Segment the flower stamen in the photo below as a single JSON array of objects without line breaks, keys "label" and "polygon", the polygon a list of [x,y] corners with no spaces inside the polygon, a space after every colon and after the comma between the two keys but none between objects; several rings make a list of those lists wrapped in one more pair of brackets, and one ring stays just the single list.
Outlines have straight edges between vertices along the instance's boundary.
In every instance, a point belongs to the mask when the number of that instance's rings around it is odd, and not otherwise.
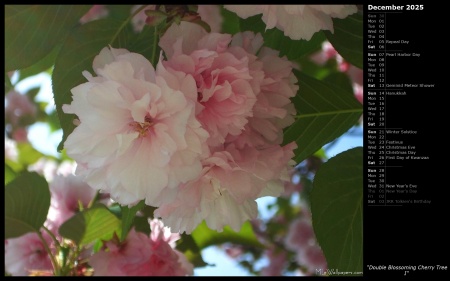
[{"label": "flower stamen", "polygon": [[148,133],[149,128],[154,125],[153,121],[150,116],[146,116],[143,122],[132,121],[129,125],[129,126],[133,127],[133,129],[139,133],[139,138],[142,137],[146,137]]}]

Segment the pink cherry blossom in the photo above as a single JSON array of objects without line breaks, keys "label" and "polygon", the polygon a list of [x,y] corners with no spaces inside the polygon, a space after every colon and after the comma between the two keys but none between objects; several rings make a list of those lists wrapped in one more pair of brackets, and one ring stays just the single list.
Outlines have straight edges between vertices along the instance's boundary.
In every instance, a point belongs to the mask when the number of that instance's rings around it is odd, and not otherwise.
[{"label": "pink cherry blossom", "polygon": [[363,90],[363,86],[362,86],[358,84],[354,83],[353,86],[354,93],[357,100],[358,100],[362,105],[364,100],[363,93],[364,93]]},{"label": "pink cherry blossom", "polygon": [[26,128],[17,128],[17,129],[13,131],[12,136],[13,139],[20,143],[23,143],[28,142],[28,132]]},{"label": "pink cherry blossom", "polygon": [[[42,241],[40,239],[37,233],[28,233],[19,237],[6,240],[5,247],[5,270],[14,276],[28,276],[33,270],[53,271],[53,267],[49,256]],[[51,238],[45,233],[42,234],[47,244],[51,246]]]},{"label": "pink cherry blossom", "polygon": [[293,149],[297,146],[294,142],[284,147],[276,146],[261,150],[251,147],[246,147],[242,149],[238,149],[231,143],[221,151],[217,151],[203,161],[203,170],[198,179],[182,186],[177,193],[171,196],[177,198],[170,203],[164,204],[154,212],[154,216],[162,218],[166,225],[170,226],[172,230],[190,234],[203,219],[211,229],[222,231],[224,226],[229,225],[234,231],[239,231],[243,223],[248,220],[255,219],[257,214],[257,206],[255,199],[265,196],[279,196],[283,190],[282,173],[287,170],[288,162],[293,156]]},{"label": "pink cherry blossom", "polygon": [[335,59],[339,55],[332,45],[329,41],[324,41],[321,46],[321,50],[318,51],[310,55],[310,59],[317,64],[322,65],[324,65],[327,61],[331,59]]},{"label": "pink cherry blossom", "polygon": [[240,134],[248,120],[253,114],[252,109],[256,101],[256,95],[259,90],[259,84],[254,82],[256,75],[250,71],[250,64],[256,60],[256,56],[249,54],[243,49],[237,51],[227,47],[232,39],[229,34],[207,33],[198,25],[182,21],[179,26],[174,23],[160,40],[160,45],[168,57],[168,61],[163,63],[167,69],[190,74],[195,78],[198,95],[194,98],[197,103],[196,116],[202,125],[208,132],[210,136],[207,142],[209,146],[217,146],[224,143],[228,135],[236,136]]},{"label": "pink cherry blossom", "polygon": [[29,166],[28,167],[28,171],[33,171],[38,173],[41,175],[43,175],[48,182],[51,182],[56,175],[57,173],[58,168],[58,164],[55,160],[45,157],[41,157],[38,161]]},{"label": "pink cherry blossom", "polygon": [[207,142],[212,155],[202,159],[203,171],[197,179],[184,184],[177,190],[165,189],[158,200],[160,204],[154,215],[160,217],[174,230],[189,233],[204,220],[210,228],[220,231],[227,225],[238,232],[244,222],[255,218],[257,214],[256,199],[263,196],[279,196],[283,189],[283,180],[288,180],[288,173],[295,143],[281,147],[282,137],[282,129],[293,122],[294,109],[289,99],[297,93],[296,79],[292,72],[293,65],[285,58],[279,58],[277,52],[269,49],[260,49],[263,43],[261,34],[256,35],[250,32],[239,33],[232,37],[226,34],[206,33],[200,26],[182,21],[179,25],[172,25],[161,39],[160,44],[168,59],[162,63],[169,72],[191,74],[196,81],[197,95],[192,98],[197,103],[196,116],[210,136]]},{"label": "pink cherry blossom", "polygon": [[306,266],[307,270],[306,274],[315,274],[321,268],[324,272],[327,268],[327,262],[322,250],[318,244],[313,244],[315,245],[310,245],[302,249],[301,251],[297,252],[296,261],[301,265]]},{"label": "pink cherry blossom", "polygon": [[364,83],[363,78],[363,70],[355,66],[350,64],[348,68],[346,73],[347,73],[354,84],[359,84],[357,85],[363,86]]},{"label": "pink cherry blossom", "polygon": [[289,180],[285,181],[284,185],[285,189],[282,195],[284,197],[290,198],[295,192],[301,192],[303,189],[303,185],[301,181],[300,176],[296,169],[293,169],[289,171]]},{"label": "pink cherry blossom", "polygon": [[57,175],[55,177],[49,185],[51,193],[51,204],[47,218],[47,226],[56,233],[56,229],[63,223],[74,215],[79,211],[80,204],[85,209],[95,196],[97,191],[93,189],[78,176],[70,175],[65,176]]},{"label": "pink cherry blossom", "polygon": [[201,127],[195,116],[195,103],[188,97],[195,97],[197,93],[195,82],[191,75],[181,74],[173,75],[160,65],[155,72],[150,62],[138,53],[131,53],[124,49],[104,48],[94,60],[93,68],[98,76],[94,77],[87,72],[82,72],[89,81],[72,89],[73,102],[63,106],[64,112],[76,114],[81,122],[68,137],[64,144],[68,155],[78,162],[76,174],[83,176],[85,181],[95,189],[100,189],[111,194],[112,198],[122,204],[133,204],[142,199],[149,205],[158,206],[159,202],[154,200],[164,188],[175,188],[180,184],[196,178],[202,170],[200,156],[206,152],[202,149],[209,134]]},{"label": "pink cherry blossom", "polygon": [[33,123],[37,113],[37,107],[30,99],[27,95],[19,93],[15,91],[10,91],[6,96],[5,121],[13,126],[13,130],[18,127],[23,127],[32,123]]},{"label": "pink cherry blossom", "polygon": [[282,144],[283,130],[294,122],[295,109],[290,99],[295,96],[298,90],[297,80],[292,71],[294,65],[284,57],[279,57],[279,52],[265,47],[261,47],[263,43],[261,35],[248,32],[235,34],[231,46],[241,46],[250,53],[255,54],[258,52],[258,58],[257,62],[262,63],[261,71],[258,73],[259,68],[253,67],[256,63],[250,66],[253,77],[262,76],[257,79],[260,89],[257,96],[257,101],[253,108],[253,116],[249,118],[249,121],[242,134],[236,137],[232,136],[228,137],[227,141],[234,141],[239,148],[246,144],[257,147],[265,147],[275,144]]},{"label": "pink cherry blossom", "polygon": [[233,259],[235,259],[239,257],[245,253],[245,247],[240,245],[230,243],[225,245],[224,250],[227,255],[228,256]]},{"label": "pink cherry blossom", "polygon": [[309,245],[314,245],[316,242],[314,231],[312,227],[312,223],[310,219],[304,217],[293,220],[289,226],[288,233],[284,240],[287,249],[292,250],[290,251],[298,252]]},{"label": "pink cherry blossom", "polygon": [[263,268],[260,272],[261,276],[282,276],[283,272],[286,267],[288,263],[288,259],[287,254],[286,252],[280,249],[277,250],[276,248],[271,248],[266,251],[266,254],[269,260],[269,264]]},{"label": "pink cherry blossom", "polygon": [[58,164],[56,161],[47,157],[41,157],[38,161],[28,166],[28,171],[33,171],[38,173],[44,176],[47,182],[52,182],[55,176],[60,175],[66,176],[70,174],[74,174],[76,166],[75,162],[71,160],[65,160]]},{"label": "pink cherry blossom", "polygon": [[220,6],[218,5],[198,5],[197,13],[200,15],[201,19],[209,25],[211,29],[211,32],[221,32],[223,18],[220,12]]},{"label": "pink cherry blossom", "polygon": [[95,276],[184,276],[193,274],[193,265],[188,262],[185,256],[173,248],[170,244],[178,239],[177,235],[172,236],[167,228],[163,227],[162,223],[152,220],[150,223],[152,232],[150,237],[133,229],[129,233],[126,239],[118,245],[113,242],[106,242],[105,247],[109,251],[101,250],[93,255],[90,259],[90,265],[93,267]]},{"label": "pink cherry blossom", "polygon": [[284,32],[284,34],[294,40],[304,39],[310,40],[313,34],[321,30],[327,30],[334,31],[332,18],[344,18],[358,11],[356,5],[224,5],[225,8],[236,13],[240,17],[245,19],[258,14],[262,14],[262,19],[266,25],[266,29],[271,29],[275,27]]}]

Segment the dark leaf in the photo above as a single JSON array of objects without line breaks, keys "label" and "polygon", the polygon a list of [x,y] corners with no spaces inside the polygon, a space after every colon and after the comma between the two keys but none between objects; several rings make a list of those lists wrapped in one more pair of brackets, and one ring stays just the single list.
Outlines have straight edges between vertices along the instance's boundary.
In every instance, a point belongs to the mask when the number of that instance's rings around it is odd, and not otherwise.
[{"label": "dark leaf", "polygon": [[5,5],[5,71],[20,69],[31,66],[48,55],[58,43],[62,41],[73,27],[78,24],[79,20],[89,9],[90,5]]},{"label": "dark leaf", "polygon": [[293,99],[297,112],[297,120],[289,127],[284,131],[284,143],[296,142],[298,146],[295,152],[294,160],[298,163],[314,153],[327,143],[340,136],[351,128],[359,118],[363,111],[362,105],[354,98],[353,93],[318,80],[303,74],[297,71],[294,71],[298,79],[299,87],[298,93]]},{"label": "dark leaf", "polygon": [[328,268],[344,272],[363,272],[363,236],[362,221],[363,203],[362,199],[363,193],[363,147],[357,147],[339,154],[326,162],[316,174],[311,193],[311,207],[313,226],[318,241],[325,255],[328,264]]},{"label": "dark leaf", "polygon": [[8,184],[5,187],[5,239],[14,238],[21,236],[29,232],[38,232],[46,220],[50,204],[50,193],[47,181],[35,172],[23,172]]}]

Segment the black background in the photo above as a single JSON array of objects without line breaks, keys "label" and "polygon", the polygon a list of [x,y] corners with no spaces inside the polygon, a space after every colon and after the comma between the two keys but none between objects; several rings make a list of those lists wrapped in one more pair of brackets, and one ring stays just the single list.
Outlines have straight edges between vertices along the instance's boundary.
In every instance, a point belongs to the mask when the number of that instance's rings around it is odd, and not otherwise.
[{"label": "black background", "polygon": [[[405,6],[414,2],[383,2],[384,5],[405,5],[404,9],[400,14],[386,11],[385,32],[386,40],[409,40],[410,44],[400,46],[404,52],[417,52],[421,54],[420,58],[403,57],[387,58],[385,69],[386,83],[422,83],[435,84],[435,88],[404,88],[408,96],[388,97],[386,105],[386,127],[398,127],[418,131],[418,135],[402,139],[416,146],[417,154],[430,156],[430,160],[417,160],[408,162],[407,166],[398,170],[387,170],[386,177],[392,182],[417,184],[420,197],[430,199],[432,204],[408,204],[401,206],[368,206],[366,187],[364,199],[364,277],[416,277],[431,278],[448,276],[450,271],[449,254],[449,213],[450,201],[447,195],[449,186],[447,176],[450,175],[447,167],[448,151],[449,110],[446,100],[450,93],[448,71],[449,60],[447,40],[450,15],[445,12],[442,5],[413,1],[424,6],[424,10],[415,11],[407,10]],[[399,266],[416,266],[416,271],[409,270],[405,275],[405,270],[387,270],[388,265]],[[367,160],[367,126],[365,126],[364,152],[364,160]],[[364,23],[367,24],[367,14],[375,11],[368,11],[368,4],[364,4]],[[376,266],[385,265],[386,270],[370,270],[369,265]],[[448,267],[446,271],[438,271],[435,265],[444,265]],[[434,271],[418,269],[422,266],[435,266]],[[367,82],[365,82],[365,105],[367,100]],[[364,42],[367,42],[367,28],[365,28]],[[363,160],[365,172],[368,162]],[[369,4],[380,6],[380,1]],[[397,47],[386,44],[387,49]],[[365,175],[365,187],[368,181]]]}]

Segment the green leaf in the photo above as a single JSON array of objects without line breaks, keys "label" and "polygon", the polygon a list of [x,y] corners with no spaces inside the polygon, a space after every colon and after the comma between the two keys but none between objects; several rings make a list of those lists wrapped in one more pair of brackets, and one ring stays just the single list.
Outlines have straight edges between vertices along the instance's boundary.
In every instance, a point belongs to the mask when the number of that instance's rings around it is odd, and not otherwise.
[{"label": "green leaf", "polygon": [[322,81],[327,82],[327,83],[340,88],[344,91],[349,93],[353,93],[353,88],[352,83],[348,75],[344,73],[340,72],[332,72],[323,79]]},{"label": "green leaf", "polygon": [[349,92],[322,81],[320,81],[294,70],[294,72],[299,82],[299,90],[293,101],[297,110],[297,120],[284,131],[284,143],[296,142],[298,146],[295,152],[294,160],[299,163],[315,152],[329,142],[340,136],[351,128],[362,114],[363,110],[362,105],[353,97],[353,92]]},{"label": "green leaf", "polygon": [[121,211],[122,217],[121,215],[122,225],[122,236],[120,237],[120,241],[123,241],[126,237],[133,223],[137,211],[141,210],[144,206],[145,205],[144,200],[143,200],[134,206],[130,208],[127,206],[121,206]]},{"label": "green leaf", "polygon": [[56,45],[63,40],[72,27],[78,24],[79,20],[89,9],[90,5],[5,5],[5,71],[20,69],[28,67],[42,59],[50,53]]},{"label": "green leaf", "polygon": [[283,31],[276,28],[268,29],[266,31],[266,26],[262,19],[262,15],[258,15],[244,19],[240,19],[240,29],[242,32],[250,30],[256,33],[262,33],[264,40],[264,46],[280,51],[280,57],[286,56],[289,60],[294,61],[299,59],[304,56],[321,49],[321,44],[326,38],[322,32],[316,32],[310,40],[293,40],[284,35]]},{"label": "green leaf", "polygon": [[203,259],[201,253],[201,251],[194,240],[191,235],[188,235],[184,233],[180,236],[182,238],[177,241],[176,249],[184,254],[190,263],[191,262],[194,266],[195,268],[199,267],[203,267],[209,265]]},{"label": "green leaf", "polygon": [[359,68],[363,69],[363,48],[365,45],[363,41],[363,32],[364,28],[363,21],[363,17],[360,13],[356,13],[349,16],[344,19],[333,18],[334,34],[329,31],[324,31],[327,38],[333,46],[338,53],[348,62],[354,65]]},{"label": "green leaf", "polygon": [[134,227],[137,232],[141,232],[147,234],[145,235],[149,236],[151,231],[150,229],[150,226],[148,221],[148,217],[143,217],[137,216],[134,218],[133,225]]},{"label": "green leaf", "polygon": [[147,25],[145,25],[142,31],[138,34],[134,34],[129,43],[126,47],[130,52],[135,52],[140,54],[149,59],[153,66],[156,66],[159,59],[161,49],[158,45],[159,37],[158,31],[160,28],[159,26],[155,27],[151,27]]},{"label": "green leaf", "polygon": [[221,29],[223,33],[232,34],[232,35],[237,33],[240,32],[240,28],[239,23],[240,19],[237,15],[236,13],[232,12],[231,11],[224,8],[223,5],[220,5],[221,13],[223,20]]},{"label": "green leaf", "polygon": [[113,204],[108,206],[108,210],[112,213],[117,217],[121,219],[121,207],[119,203],[113,203]]},{"label": "green leaf", "polygon": [[124,21],[129,17],[130,17],[132,9],[134,5],[107,5],[104,7],[108,10],[108,14],[107,17],[112,18],[118,20]]},{"label": "green leaf", "polygon": [[38,151],[29,143],[18,143],[17,145],[17,149],[19,153],[18,161],[19,163],[24,165],[28,165],[32,164],[36,162],[42,157],[45,155],[43,154]]},{"label": "green leaf", "polygon": [[284,33],[276,28],[272,28],[274,29],[267,30],[263,37],[264,37],[264,45],[270,48],[280,51],[280,56],[287,56],[288,59],[292,61],[296,60],[315,51],[320,50],[322,43],[325,39],[325,35],[321,32],[316,32],[309,41],[301,39],[302,40],[293,40],[283,34]]},{"label": "green leaf", "polygon": [[47,181],[36,173],[34,172],[23,172],[12,181],[5,186],[5,239],[13,238],[21,236],[29,232],[38,232],[46,219],[50,205],[50,193]]},{"label": "green leaf", "polygon": [[23,80],[27,78],[41,73],[42,72],[49,70],[54,65],[55,61],[56,58],[61,48],[61,44],[58,44],[53,50],[42,59],[30,66],[19,71],[19,81]]},{"label": "green leaf", "polygon": [[115,232],[119,237],[121,232],[121,221],[113,213],[109,211],[107,207],[102,204],[95,204],[90,208],[78,213],[62,224],[59,230],[59,234],[66,238],[70,239],[79,245],[86,245],[98,239],[105,240],[110,240]]},{"label": "green leaf", "polygon": [[261,33],[263,36],[266,30],[266,25],[262,20],[262,16],[263,15],[259,14],[254,16],[253,16],[246,18],[248,19],[243,19],[239,17],[239,28],[240,32],[251,31],[252,31],[256,33]]},{"label": "green leaf", "polygon": [[17,174],[6,162],[5,164],[5,185],[13,180],[17,175]]},{"label": "green leaf", "polygon": [[40,84],[39,86],[28,89],[28,92],[27,90],[26,94],[31,101],[34,101],[35,98],[41,89]]},{"label": "green leaf", "polygon": [[192,237],[195,241],[199,249],[203,249],[209,246],[222,244],[227,242],[263,248],[264,246],[258,240],[253,231],[252,225],[248,222],[244,223],[240,231],[236,232],[229,227],[230,226],[225,226],[222,232],[218,232],[209,228],[208,227],[204,220],[192,233]]},{"label": "green leaf", "polygon": [[72,122],[76,115],[70,114],[65,114],[62,110],[62,105],[72,103],[71,89],[88,81],[83,77],[82,72],[86,70],[92,73],[92,65],[94,57],[99,54],[104,47],[110,46],[116,48],[123,48],[146,55],[150,53],[153,57],[147,58],[152,62],[156,61],[159,55],[157,51],[156,37],[151,37],[151,34],[156,34],[155,28],[150,28],[144,29],[144,35],[136,35],[127,28],[125,22],[108,19],[102,19],[87,23],[74,29],[67,37],[59,54],[56,60],[52,78],[55,103],[63,134],[63,139],[58,147],[58,151],[63,150],[63,144],[69,134],[74,130],[75,126]]},{"label": "green leaf", "polygon": [[50,128],[50,132],[52,132],[52,133],[60,129],[62,129],[61,128],[57,114],[57,112],[55,111],[53,111],[46,115],[46,118],[45,123],[46,121]]},{"label": "green leaf", "polygon": [[316,174],[311,195],[311,210],[314,230],[318,241],[323,251],[328,263],[328,268],[336,269],[341,272],[363,272],[363,240],[362,217],[363,208],[362,204],[363,188],[363,147],[357,147],[339,154],[327,161]]},{"label": "green leaf", "polygon": [[146,205],[145,205],[143,209],[140,211],[144,214],[143,215],[149,218],[153,218],[154,216],[154,212],[157,208],[152,206]]},{"label": "green leaf", "polygon": [[21,172],[24,168],[22,164],[14,161],[10,159],[6,158],[5,159],[5,165],[8,165],[13,171],[17,173]]},{"label": "green leaf", "polygon": [[320,149],[313,154],[314,156],[319,158],[325,160],[328,158],[324,149],[322,148]]},{"label": "green leaf", "polygon": [[302,72],[303,73],[319,80],[322,80],[332,72],[336,70],[335,61],[333,66],[331,66],[330,60],[325,63],[324,65],[320,65],[310,59],[310,57],[306,56],[305,56],[296,61],[299,65]]}]

